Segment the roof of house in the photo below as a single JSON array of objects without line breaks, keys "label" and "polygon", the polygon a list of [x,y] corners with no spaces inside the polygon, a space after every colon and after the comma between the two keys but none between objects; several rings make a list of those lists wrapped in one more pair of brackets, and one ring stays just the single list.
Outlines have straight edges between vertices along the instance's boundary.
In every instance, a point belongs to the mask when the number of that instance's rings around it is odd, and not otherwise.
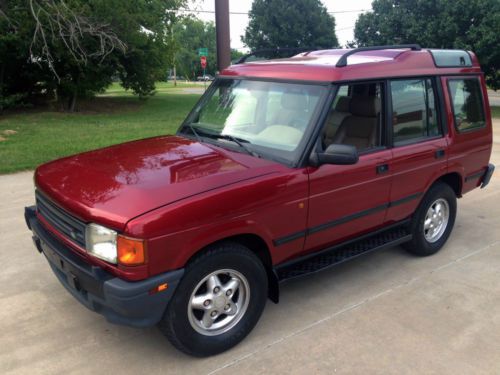
[{"label": "roof of house", "polygon": [[[221,72],[221,76],[258,77],[265,78],[320,81],[339,81],[380,78],[409,76],[462,74],[467,73],[477,73],[481,71],[478,61],[474,53],[457,50],[435,50],[423,49],[415,50],[404,48],[388,48],[390,49],[365,50],[331,49],[300,53],[290,58],[255,61],[232,65]],[[349,53],[346,66],[336,66],[342,55]]]}]

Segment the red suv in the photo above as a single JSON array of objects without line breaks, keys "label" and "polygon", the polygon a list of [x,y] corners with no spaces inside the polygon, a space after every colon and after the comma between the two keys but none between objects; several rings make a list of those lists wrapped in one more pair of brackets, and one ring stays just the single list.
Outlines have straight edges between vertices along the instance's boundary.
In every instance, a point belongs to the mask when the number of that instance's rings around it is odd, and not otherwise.
[{"label": "red suv", "polygon": [[126,143],[57,160],[40,166],[35,172],[36,206],[26,208],[25,217],[37,249],[45,255],[53,271],[65,288],[85,306],[105,316],[108,321],[140,328],[157,324],[176,348],[195,356],[217,354],[237,344],[252,330],[262,313],[267,297],[278,303],[280,282],[318,271],[373,250],[399,245],[420,256],[433,255],[444,245],[453,228],[456,214],[456,199],[475,188],[487,186],[494,168],[489,162],[492,145],[492,126],[484,78],[474,53],[458,50],[427,50],[414,45],[303,52],[290,58],[236,64],[222,71],[185,120],[176,136],[163,136]]}]

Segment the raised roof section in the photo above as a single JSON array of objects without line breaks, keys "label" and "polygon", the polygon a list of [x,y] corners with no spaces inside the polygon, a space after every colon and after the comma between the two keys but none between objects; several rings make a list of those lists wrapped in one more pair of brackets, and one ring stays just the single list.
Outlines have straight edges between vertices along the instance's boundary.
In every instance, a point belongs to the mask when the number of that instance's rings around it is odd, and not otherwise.
[{"label": "raised roof section", "polygon": [[[320,50],[300,53],[290,58],[254,61],[230,66],[222,72],[221,76],[238,76],[298,80],[327,81],[336,81],[362,79],[427,75],[475,73],[480,72],[479,62],[472,52],[449,50],[412,50],[408,48],[387,48],[389,49],[364,50],[351,54],[353,50],[345,49],[338,49]],[[338,67],[336,66],[339,60],[348,52],[347,65]],[[450,66],[449,61],[457,60],[461,64],[457,66]],[[444,56],[442,60],[435,60],[437,55]],[[466,62],[462,63],[460,59]]]}]

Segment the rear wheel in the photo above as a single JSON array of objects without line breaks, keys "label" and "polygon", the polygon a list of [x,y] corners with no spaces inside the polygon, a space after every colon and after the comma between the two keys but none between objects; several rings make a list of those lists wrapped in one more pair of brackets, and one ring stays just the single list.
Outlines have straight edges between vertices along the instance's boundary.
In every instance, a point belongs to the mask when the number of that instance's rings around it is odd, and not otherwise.
[{"label": "rear wheel", "polygon": [[160,329],[177,349],[194,356],[206,356],[220,353],[236,345],[252,330],[260,317],[267,299],[267,274],[259,258],[247,248],[237,243],[227,242],[215,246],[197,258],[186,267],[186,272],[173,297],[159,325]]},{"label": "rear wheel", "polygon": [[434,254],[441,249],[446,242],[453,228],[456,215],[456,197],[455,193],[450,186],[444,183],[438,182],[432,186],[426,194],[415,212],[411,225],[412,241],[404,245],[408,251],[416,255],[422,256],[426,256]]}]

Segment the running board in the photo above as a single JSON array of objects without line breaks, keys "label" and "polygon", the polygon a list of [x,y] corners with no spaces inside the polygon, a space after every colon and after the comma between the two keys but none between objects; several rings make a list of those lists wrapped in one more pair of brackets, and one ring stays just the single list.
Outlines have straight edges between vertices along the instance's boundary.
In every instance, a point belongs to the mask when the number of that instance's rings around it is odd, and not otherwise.
[{"label": "running board", "polygon": [[276,272],[280,282],[304,276],[309,274],[318,272],[359,256],[373,251],[396,246],[411,240],[413,236],[409,233],[407,221],[366,235],[356,239],[335,246],[316,253],[307,255],[298,259],[290,261],[276,267]]}]

